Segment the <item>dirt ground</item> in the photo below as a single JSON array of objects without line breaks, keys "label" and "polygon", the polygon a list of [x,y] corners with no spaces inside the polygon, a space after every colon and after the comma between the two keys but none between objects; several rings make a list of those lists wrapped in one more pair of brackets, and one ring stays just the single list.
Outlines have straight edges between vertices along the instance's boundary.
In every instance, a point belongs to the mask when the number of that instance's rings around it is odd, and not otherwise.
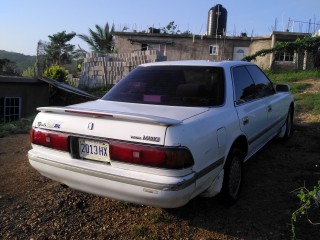
[{"label": "dirt ground", "polygon": [[[156,239],[291,239],[291,213],[298,208],[299,202],[293,191],[298,188],[304,186],[309,188],[317,183],[320,178],[320,125],[313,123],[311,115],[301,115],[296,119],[294,136],[287,143],[276,139],[271,142],[245,164],[244,182],[240,199],[234,206],[225,206],[218,197],[212,199],[199,197],[193,200],[185,206],[174,210],[169,210],[121,202],[76,191],[62,186],[58,183],[43,177],[28,164],[27,152],[30,148],[29,136],[25,134],[8,136],[0,139],[0,239]],[[296,231],[298,239],[320,239],[320,226],[310,225],[304,217],[297,220]],[[310,215],[311,219],[320,222],[320,212],[317,207]]]}]

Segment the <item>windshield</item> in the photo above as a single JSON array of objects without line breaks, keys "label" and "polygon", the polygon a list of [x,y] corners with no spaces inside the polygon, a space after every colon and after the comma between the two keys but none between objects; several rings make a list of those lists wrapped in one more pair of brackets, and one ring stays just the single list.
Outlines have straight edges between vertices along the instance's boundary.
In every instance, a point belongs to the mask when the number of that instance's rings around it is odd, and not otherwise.
[{"label": "windshield", "polygon": [[130,73],[110,90],[102,99],[104,100],[136,103],[149,104],[166,105],[179,106],[215,106],[222,105],[224,101],[224,80],[223,69],[219,67],[206,67],[184,66],[151,66],[147,67],[138,67]]}]

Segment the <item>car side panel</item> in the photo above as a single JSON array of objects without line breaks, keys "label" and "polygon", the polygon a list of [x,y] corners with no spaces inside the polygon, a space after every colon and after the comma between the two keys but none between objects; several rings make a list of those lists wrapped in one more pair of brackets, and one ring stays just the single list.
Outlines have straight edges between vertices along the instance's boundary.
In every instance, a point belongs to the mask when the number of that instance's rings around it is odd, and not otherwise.
[{"label": "car side panel", "polygon": [[280,128],[284,125],[290,105],[292,101],[289,94],[287,93],[275,93],[267,98],[268,119],[267,124],[268,122],[268,127],[273,134],[277,134],[278,133]]},{"label": "car side panel", "polygon": [[265,103],[265,99],[259,99],[239,105],[235,106],[238,113],[239,120],[239,124],[241,129],[244,133],[247,138],[248,142],[248,156],[252,152],[256,151],[262,143],[266,141],[266,139],[269,135],[267,127],[267,108]]}]

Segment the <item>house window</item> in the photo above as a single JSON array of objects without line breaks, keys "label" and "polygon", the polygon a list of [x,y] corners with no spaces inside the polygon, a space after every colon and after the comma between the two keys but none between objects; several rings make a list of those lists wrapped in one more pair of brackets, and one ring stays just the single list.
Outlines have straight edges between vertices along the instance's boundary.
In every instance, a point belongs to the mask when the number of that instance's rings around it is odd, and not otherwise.
[{"label": "house window", "polygon": [[292,62],[294,61],[294,51],[289,51],[291,52],[281,52],[276,54],[275,59],[277,61]]},{"label": "house window", "polygon": [[218,46],[216,45],[210,45],[209,48],[209,54],[212,55],[218,55]]},{"label": "house window", "polygon": [[0,122],[7,122],[14,121],[20,119],[21,109],[21,98],[19,97],[0,97]]}]

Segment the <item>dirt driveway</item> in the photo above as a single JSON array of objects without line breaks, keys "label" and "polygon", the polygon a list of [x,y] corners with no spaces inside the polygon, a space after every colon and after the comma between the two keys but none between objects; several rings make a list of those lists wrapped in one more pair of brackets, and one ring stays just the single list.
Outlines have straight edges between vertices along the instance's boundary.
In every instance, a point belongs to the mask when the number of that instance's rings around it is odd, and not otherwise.
[{"label": "dirt driveway", "polygon": [[[276,139],[270,143],[249,161],[245,165],[245,173],[241,199],[231,207],[224,206],[217,197],[212,199],[198,197],[182,208],[170,210],[126,203],[83,193],[63,187],[58,183],[43,177],[39,174],[29,165],[26,154],[30,146],[28,135],[14,135],[0,139],[0,239],[255,239],[291,239],[290,215],[298,206],[298,201],[292,191],[304,185],[308,187],[315,185],[320,178],[320,125],[298,122],[293,138],[286,143]],[[320,239],[320,227],[311,225],[304,219],[300,219],[297,224],[297,238],[302,239]]]}]

